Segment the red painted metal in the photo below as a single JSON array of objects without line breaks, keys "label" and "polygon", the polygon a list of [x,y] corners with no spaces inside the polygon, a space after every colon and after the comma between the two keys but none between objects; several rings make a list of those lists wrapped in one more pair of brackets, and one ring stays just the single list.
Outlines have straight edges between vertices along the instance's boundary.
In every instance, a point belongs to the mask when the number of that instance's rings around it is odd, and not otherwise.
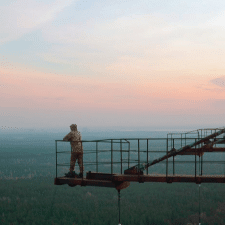
[{"label": "red painted metal", "polygon": [[91,173],[91,175],[87,173],[87,178],[71,178],[63,177],[55,178],[55,185],[58,185],[67,184],[70,186],[74,186],[78,185],[83,186],[89,186],[108,187],[115,188],[119,190],[127,188],[130,184],[130,182],[141,182],[139,183],[148,182],[162,182],[166,183],[181,182],[189,182],[198,184],[203,183],[225,183],[225,176],[203,176],[181,175],[167,176],[159,174],[157,175],[129,175],[113,174],[95,173]]},{"label": "red painted metal", "polygon": [[[84,186],[112,187],[118,190],[127,188],[130,184],[130,182],[137,182],[141,183],[148,182],[163,182],[167,183],[180,182],[190,182],[199,184],[202,183],[225,183],[225,175],[203,175],[203,157],[204,153],[220,153],[225,152],[225,146],[216,147],[220,144],[225,144],[225,135],[222,139],[220,135],[225,133],[225,129],[205,129],[205,136],[202,136],[202,129],[200,137],[199,130],[195,131],[198,133],[198,137],[194,138],[186,138],[186,133],[184,140],[181,133],[181,138],[176,139],[181,140],[181,146],[174,145],[174,141],[176,138],[167,138],[166,139],[160,138],[156,139],[152,138],[146,139],[125,139],[110,139],[90,141],[82,141],[85,142],[96,142],[96,172],[89,171],[86,175],[86,177],[80,178],[57,177],[57,165],[59,165],[57,161],[57,150],[57,140],[56,143],[56,177],[54,183],[56,185],[60,185],[67,184],[72,187],[79,185]],[[195,155],[195,160],[192,162],[195,163],[195,170],[194,175],[176,174],[175,171],[175,156],[179,155]],[[101,142],[110,144],[111,148],[107,150],[103,149],[102,152],[110,151],[111,157],[111,162],[107,162],[111,165],[111,173],[100,173],[98,166],[99,162],[98,155],[102,151],[98,147],[98,143],[102,143]],[[156,164],[163,161],[166,163],[166,169],[165,174],[157,174],[153,173],[149,175],[147,170],[147,176],[143,171]],[[166,151],[154,151],[149,150],[149,141],[160,140],[166,140]],[[141,144],[140,140],[144,140],[147,141],[147,162],[141,162],[140,154],[146,151],[140,149]],[[138,164],[129,168],[130,162],[129,155],[131,151],[136,151]],[[164,156],[156,159],[149,163],[148,152],[160,153],[163,152]],[[113,163],[119,163],[120,170],[120,174],[113,173]],[[119,153],[120,162],[113,162],[113,153]],[[133,141],[137,141],[137,148],[130,150],[130,141]],[[172,174],[169,174],[168,169],[168,164],[173,162],[173,170]],[[123,162],[123,152],[128,152],[128,158],[127,162]],[[128,163],[128,168],[122,173],[123,163]],[[207,161],[206,159],[205,163],[225,163],[222,161]],[[114,149],[113,144],[117,144],[121,144],[119,150]],[[122,147],[124,143],[129,145],[128,151]],[[190,144],[186,144],[187,140],[191,141],[193,139],[195,140]],[[186,162],[190,163],[192,161],[176,161],[181,163]],[[168,158],[173,157],[173,161],[168,162]],[[221,171],[213,171],[213,173],[217,174],[221,173]],[[168,144],[169,140],[171,143],[171,148]],[[183,146],[182,141],[185,141],[185,146]],[[199,156],[199,162],[197,162],[197,156]],[[211,135],[208,135],[208,131],[210,131]],[[199,165],[199,169],[197,169],[197,165]],[[214,130],[214,133],[211,132]]]}]

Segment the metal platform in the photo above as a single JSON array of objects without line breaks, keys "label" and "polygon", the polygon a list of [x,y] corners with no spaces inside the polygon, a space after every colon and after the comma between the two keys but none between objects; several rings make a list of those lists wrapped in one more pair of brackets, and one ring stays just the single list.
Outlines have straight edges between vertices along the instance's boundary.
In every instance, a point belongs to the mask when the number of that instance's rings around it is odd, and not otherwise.
[{"label": "metal platform", "polygon": [[73,187],[78,185],[81,186],[89,186],[108,187],[115,188],[118,190],[124,189],[130,186],[130,182],[137,182],[141,183],[148,182],[163,182],[167,183],[180,182],[190,182],[198,184],[205,183],[225,183],[225,176],[202,176],[182,175],[178,175],[166,176],[162,174],[154,175],[130,175],[112,174],[96,173],[88,172],[86,178],[75,178],[61,177],[55,178],[55,185],[59,185],[68,184],[68,185]]},{"label": "metal platform", "polygon": [[[129,187],[130,183],[131,182],[126,181],[122,181],[116,180],[113,181],[109,179],[102,178],[96,179],[98,178],[88,178],[90,179],[84,178],[75,178],[61,177],[57,177],[59,178],[55,178],[54,184],[56,185],[60,185],[67,184],[72,187],[79,185],[80,186],[92,186],[105,187],[116,188],[117,190],[121,190],[126,188]],[[103,175],[102,173],[101,175]]]},{"label": "metal platform", "polygon": [[[120,190],[129,186],[131,182],[137,182],[141,183],[148,182],[162,182],[171,183],[176,182],[209,183],[225,183],[225,128],[215,128],[211,129],[204,129],[183,133],[169,133],[166,138],[132,138],[110,139],[87,141],[81,141],[84,150],[83,163],[84,167],[89,171],[84,178],[72,178],[64,177],[65,169],[58,177],[58,169],[63,167],[68,170],[71,151],[65,150],[57,151],[66,143],[61,140],[56,140],[56,172],[55,185],[67,184],[72,187],[77,185],[84,186],[112,187]],[[61,161],[59,161],[59,153]]]}]

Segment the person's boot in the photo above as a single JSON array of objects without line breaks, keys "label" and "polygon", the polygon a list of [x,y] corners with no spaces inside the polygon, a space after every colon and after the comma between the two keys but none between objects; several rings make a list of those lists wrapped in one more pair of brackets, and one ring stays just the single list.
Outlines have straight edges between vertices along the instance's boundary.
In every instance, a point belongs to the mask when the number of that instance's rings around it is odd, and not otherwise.
[{"label": "person's boot", "polygon": [[69,173],[65,173],[65,177],[71,177],[72,175],[71,171],[67,172]]},{"label": "person's boot", "polygon": [[65,173],[66,178],[67,177],[74,178],[78,176],[75,172],[76,171],[70,171],[67,173]]},{"label": "person's boot", "polygon": [[77,173],[76,174],[74,170],[72,174],[72,175],[74,178],[78,178],[79,176]]}]

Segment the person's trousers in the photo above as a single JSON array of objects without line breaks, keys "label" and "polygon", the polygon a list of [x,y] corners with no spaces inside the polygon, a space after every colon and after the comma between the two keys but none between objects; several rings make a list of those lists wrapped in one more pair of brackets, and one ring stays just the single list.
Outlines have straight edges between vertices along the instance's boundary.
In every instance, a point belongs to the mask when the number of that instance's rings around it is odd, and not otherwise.
[{"label": "person's trousers", "polygon": [[80,153],[74,152],[71,153],[70,168],[71,173],[74,169],[75,167],[76,160],[78,160],[78,164],[80,169],[80,173],[83,173],[84,168],[83,165],[83,152],[78,152]]}]

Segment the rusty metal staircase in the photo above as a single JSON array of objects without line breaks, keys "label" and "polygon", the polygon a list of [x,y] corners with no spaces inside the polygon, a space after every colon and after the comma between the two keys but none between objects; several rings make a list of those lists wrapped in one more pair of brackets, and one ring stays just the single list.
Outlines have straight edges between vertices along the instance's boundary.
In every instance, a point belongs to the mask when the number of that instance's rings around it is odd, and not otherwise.
[{"label": "rusty metal staircase", "polygon": [[[223,152],[225,148],[213,148],[214,145],[219,144],[224,144],[225,142],[225,135],[224,137],[220,139],[216,139],[216,137],[221,135],[221,134],[225,133],[225,129],[224,129],[219,130],[219,131],[209,135],[183,147],[177,150],[174,148],[167,152],[167,154],[160,158],[155,160],[150,163],[140,165],[136,165],[124,171],[124,174],[136,174],[140,173],[143,174],[143,171],[149,167],[162,161],[174,156],[179,155],[198,155],[199,157],[203,155],[205,151],[206,152]],[[203,146],[199,147],[200,144],[204,144]],[[198,146],[198,148],[194,148],[194,147]]]}]

